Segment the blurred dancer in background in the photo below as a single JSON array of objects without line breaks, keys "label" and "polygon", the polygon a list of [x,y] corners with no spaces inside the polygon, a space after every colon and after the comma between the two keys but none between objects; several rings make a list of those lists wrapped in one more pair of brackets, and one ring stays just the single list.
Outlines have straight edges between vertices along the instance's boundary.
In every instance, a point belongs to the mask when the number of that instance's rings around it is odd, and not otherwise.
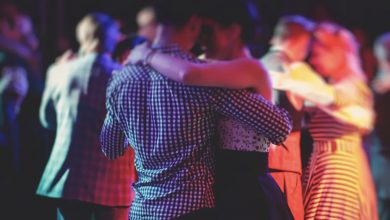
[{"label": "blurred dancer in background", "polygon": [[372,95],[366,84],[366,78],[360,64],[358,53],[358,45],[352,34],[348,30],[332,23],[320,23],[314,33],[314,38],[312,49],[311,63],[322,77],[327,78],[327,82],[317,75],[310,67],[300,66],[293,71],[300,71],[305,77],[300,79],[290,75],[278,75],[278,79],[273,76],[274,86],[281,90],[286,90],[298,95],[305,99],[305,109],[309,114],[308,129],[313,139],[313,151],[305,174],[304,185],[304,197],[305,219],[315,219],[319,217],[345,219],[377,219],[375,191],[366,156],[362,144],[362,135],[366,133],[372,129],[374,116]]},{"label": "blurred dancer in background", "polygon": [[[281,189],[283,191],[291,211],[292,211],[295,220],[303,220],[304,215],[303,208],[303,196],[301,178],[302,171],[301,164],[300,133],[303,117],[303,99],[288,90],[273,90],[273,99],[276,104],[281,107],[288,110],[293,120],[293,127],[292,131],[284,143],[285,148],[276,146],[271,146],[269,156],[269,165],[271,173]],[[308,65],[303,63],[308,53],[311,40],[312,31],[314,30],[314,23],[306,18],[298,15],[293,15],[280,18],[275,28],[274,34],[271,40],[271,47],[267,54],[261,58],[261,61],[269,71],[278,72],[275,74],[287,74],[291,76],[295,73],[300,75],[299,78],[305,78],[305,72],[297,71],[292,70],[298,65]]]},{"label": "blurred dancer in background", "polygon": [[378,65],[378,72],[373,82],[372,86],[375,93],[375,110],[377,115],[374,133],[373,134],[371,153],[371,161],[372,171],[376,186],[378,202],[378,206],[379,216],[381,220],[386,220],[390,219],[390,176],[388,175],[390,167],[390,130],[388,127],[390,124],[390,51],[390,33],[386,33],[377,38],[374,46],[374,50]]},{"label": "blurred dancer in background", "polygon": [[103,13],[92,13],[85,16],[79,23],[77,27],[77,38],[80,44],[78,55],[66,54],[48,69],[46,85],[40,109],[40,117],[42,125],[49,129],[56,129],[56,137],[52,151],[37,190],[38,195],[56,199],[58,219],[81,220],[91,219],[102,220],[123,220],[128,219],[130,200],[130,190],[131,178],[128,174],[130,170],[130,157],[129,153],[115,161],[110,161],[100,152],[99,134],[106,113],[105,106],[105,100],[106,86],[113,70],[120,68],[119,64],[113,62],[108,55],[114,48],[119,32],[118,28],[113,19]]},{"label": "blurred dancer in background", "polygon": [[361,135],[372,129],[374,116],[372,95],[366,84],[366,79],[360,64],[358,53],[358,45],[352,34],[344,28],[332,23],[320,23],[314,33],[315,39],[313,43],[311,62],[317,71],[324,77],[328,79],[328,83],[322,86],[317,86],[316,90],[322,90],[329,95],[327,101],[322,103],[320,99],[311,107],[306,108],[310,116],[308,127],[313,139],[313,150],[306,174],[304,190],[305,219],[331,218],[344,219],[364,219],[377,220],[377,211],[374,186],[365,153],[362,144]]},{"label": "blurred dancer in background", "polygon": [[150,42],[153,42],[156,36],[158,24],[156,18],[155,11],[153,7],[154,6],[148,6],[144,8],[143,8],[139,11],[137,15],[136,20],[138,27],[138,29],[137,34],[145,38]]}]

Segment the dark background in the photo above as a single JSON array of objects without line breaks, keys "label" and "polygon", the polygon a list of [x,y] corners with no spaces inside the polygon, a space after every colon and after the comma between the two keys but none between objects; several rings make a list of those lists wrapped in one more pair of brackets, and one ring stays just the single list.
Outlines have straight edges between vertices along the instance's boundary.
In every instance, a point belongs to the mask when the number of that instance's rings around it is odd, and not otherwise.
[{"label": "dark background", "polygon": [[[260,11],[263,25],[263,33],[259,42],[260,51],[255,51],[255,55],[261,55],[266,47],[274,25],[280,16],[288,14],[299,14],[307,16],[316,20],[331,20],[346,26],[352,29],[362,29],[367,35],[369,45],[375,37],[382,33],[390,30],[390,0],[255,0]],[[23,12],[31,16],[35,25],[36,32],[40,39],[41,45],[46,63],[50,63],[60,51],[56,51],[56,45],[59,39],[64,38],[71,39],[71,47],[76,47],[74,39],[74,31],[76,23],[87,13],[93,11],[100,11],[108,13],[124,23],[123,31],[129,33],[136,30],[135,16],[138,10],[144,6],[150,4],[152,0],[13,0],[13,2],[19,5]]]},{"label": "dark background", "polygon": [[[30,15],[33,21],[35,30],[40,42],[40,49],[42,53],[42,76],[48,65],[67,48],[77,48],[74,35],[77,22],[87,13],[93,11],[106,12],[123,23],[122,29],[124,33],[136,32],[135,16],[139,9],[151,3],[151,0],[15,0],[6,2],[15,3],[25,14]],[[279,17],[288,14],[300,14],[318,21],[323,20],[328,20],[336,22],[349,28],[359,34],[364,47],[369,52],[373,41],[378,35],[390,30],[390,0],[269,0],[256,0],[261,15],[263,27],[257,43],[252,51],[256,57],[262,55],[268,47],[268,42],[275,24]],[[25,140],[30,143],[25,147],[23,171],[16,187],[20,190],[18,194],[13,197],[12,201],[5,201],[0,197],[0,219],[37,219],[41,220],[50,219],[55,219],[55,210],[53,201],[35,196],[35,190],[50,152],[51,145],[43,146],[46,142],[42,140],[35,141]],[[2,209],[11,209],[4,213]],[[36,107],[40,105],[37,101]],[[4,206],[5,203],[11,204]]]}]

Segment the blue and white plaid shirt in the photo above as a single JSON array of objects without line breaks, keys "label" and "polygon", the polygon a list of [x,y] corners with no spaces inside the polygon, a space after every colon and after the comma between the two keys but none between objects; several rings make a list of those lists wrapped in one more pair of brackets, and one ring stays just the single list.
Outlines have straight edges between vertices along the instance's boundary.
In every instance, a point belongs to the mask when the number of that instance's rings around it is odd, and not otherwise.
[{"label": "blue and white plaid shirt", "polygon": [[[130,215],[131,219],[171,219],[203,208],[214,207],[214,154],[216,135],[216,121],[219,114],[234,118],[254,128],[268,138],[272,143],[281,143],[291,130],[291,122],[287,112],[274,106],[259,95],[252,94],[244,90],[231,90],[212,88],[187,86],[170,80],[157,72],[148,65],[129,65],[121,71],[114,74],[107,91],[107,114],[101,134],[102,149],[106,156],[113,159],[123,154],[128,146],[127,141],[135,149],[135,164],[139,180],[133,186],[136,193],[132,206]],[[175,46],[168,46],[157,50],[194,62],[200,62]]]}]

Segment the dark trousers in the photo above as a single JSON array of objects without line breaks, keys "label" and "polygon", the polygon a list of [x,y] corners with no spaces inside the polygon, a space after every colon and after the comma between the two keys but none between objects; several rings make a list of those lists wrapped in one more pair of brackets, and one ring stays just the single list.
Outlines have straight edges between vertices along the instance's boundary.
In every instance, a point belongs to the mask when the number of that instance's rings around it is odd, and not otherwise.
[{"label": "dark trousers", "polygon": [[216,207],[218,219],[229,220],[243,219],[248,220],[292,220],[293,218],[283,194],[277,184],[268,172],[268,153],[248,152],[243,152],[226,150],[222,150],[217,153],[216,186]]},{"label": "dark trousers", "polygon": [[214,220],[216,219],[215,210],[211,208],[204,208],[187,214],[175,219],[176,220]]},{"label": "dark trousers", "polygon": [[57,215],[57,220],[93,220],[91,219],[98,220],[129,220],[129,206],[112,207],[93,204],[79,201],[71,200],[62,200],[58,202]]},{"label": "dark trousers", "polygon": [[378,198],[378,205],[379,219],[382,220],[390,220],[390,199],[384,199]]}]

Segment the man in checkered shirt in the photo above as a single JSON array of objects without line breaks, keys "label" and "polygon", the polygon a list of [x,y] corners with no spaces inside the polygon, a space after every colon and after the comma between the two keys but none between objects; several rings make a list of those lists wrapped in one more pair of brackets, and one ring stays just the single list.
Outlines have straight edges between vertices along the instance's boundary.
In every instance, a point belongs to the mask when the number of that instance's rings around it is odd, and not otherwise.
[{"label": "man in checkered shirt", "polygon": [[[146,63],[141,65],[129,65],[121,71],[114,74],[107,91],[107,114],[101,134],[102,150],[107,157],[113,159],[125,153],[128,141],[135,151],[135,163],[138,175],[138,180],[133,186],[136,193],[130,212],[130,219],[213,219],[212,209],[215,205],[213,188],[214,180],[214,150],[218,146],[215,142],[216,138],[216,123],[219,113],[237,119],[255,128],[265,134],[274,143],[279,143],[283,141],[291,129],[290,120],[286,112],[277,108],[260,96],[252,94],[244,90],[231,90],[188,86],[169,80],[157,72]],[[192,48],[199,34],[202,21],[197,14],[201,0],[161,0],[156,2],[155,9],[160,28],[153,47],[157,50],[178,57],[195,62],[200,62],[188,52]],[[277,127],[272,124],[276,120],[284,121],[284,127]],[[285,135],[281,136],[277,135],[281,130]]]}]

